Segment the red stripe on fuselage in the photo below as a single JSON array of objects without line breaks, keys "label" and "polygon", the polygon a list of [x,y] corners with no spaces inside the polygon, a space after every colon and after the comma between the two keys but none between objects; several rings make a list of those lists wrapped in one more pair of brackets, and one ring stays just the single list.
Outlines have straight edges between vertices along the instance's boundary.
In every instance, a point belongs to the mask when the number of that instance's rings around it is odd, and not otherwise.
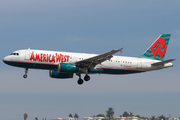
[{"label": "red stripe on fuselage", "polygon": [[57,66],[57,64],[51,64],[41,63],[37,63],[25,62],[13,61],[4,61],[3,59],[3,62],[12,63],[22,63],[29,64],[33,64],[46,65],[50,65]]}]

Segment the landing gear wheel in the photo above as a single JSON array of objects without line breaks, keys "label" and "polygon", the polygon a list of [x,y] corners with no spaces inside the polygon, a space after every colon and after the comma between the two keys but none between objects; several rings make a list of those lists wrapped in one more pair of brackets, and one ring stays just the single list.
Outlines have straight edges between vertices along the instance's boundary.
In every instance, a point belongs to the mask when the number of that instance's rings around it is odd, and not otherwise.
[{"label": "landing gear wheel", "polygon": [[90,76],[89,75],[85,75],[84,79],[85,81],[89,81],[90,80]]},{"label": "landing gear wheel", "polygon": [[27,78],[28,68],[25,68],[25,75],[24,73],[23,78]]},{"label": "landing gear wheel", "polygon": [[84,81],[81,79],[80,79],[76,82],[80,85],[83,84]]},{"label": "landing gear wheel", "polygon": [[27,75],[23,75],[23,78],[27,78]]}]

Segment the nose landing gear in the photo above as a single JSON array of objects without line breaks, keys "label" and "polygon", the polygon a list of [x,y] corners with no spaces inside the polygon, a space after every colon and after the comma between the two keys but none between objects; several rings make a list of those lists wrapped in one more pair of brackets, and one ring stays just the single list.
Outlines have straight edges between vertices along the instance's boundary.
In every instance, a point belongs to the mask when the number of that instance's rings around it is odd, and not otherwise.
[{"label": "nose landing gear", "polygon": [[28,68],[25,68],[25,75],[24,73],[23,78],[27,78]]}]

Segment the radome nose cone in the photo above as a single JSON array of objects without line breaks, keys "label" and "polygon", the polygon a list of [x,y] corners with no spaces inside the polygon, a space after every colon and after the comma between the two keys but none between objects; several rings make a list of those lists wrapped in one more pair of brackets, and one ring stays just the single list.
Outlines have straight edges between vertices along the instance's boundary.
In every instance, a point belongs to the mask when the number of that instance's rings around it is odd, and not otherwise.
[{"label": "radome nose cone", "polygon": [[3,62],[5,62],[5,58],[7,57],[4,57],[3,60]]},{"label": "radome nose cone", "polygon": [[7,60],[7,56],[3,58],[3,59],[4,64]]}]

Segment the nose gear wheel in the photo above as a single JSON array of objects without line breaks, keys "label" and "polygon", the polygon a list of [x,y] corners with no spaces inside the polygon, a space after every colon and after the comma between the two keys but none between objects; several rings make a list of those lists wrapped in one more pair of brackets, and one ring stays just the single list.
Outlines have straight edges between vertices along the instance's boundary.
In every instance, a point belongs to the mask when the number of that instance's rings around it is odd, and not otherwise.
[{"label": "nose gear wheel", "polygon": [[25,75],[24,73],[23,78],[27,78],[28,68],[25,68]]}]

